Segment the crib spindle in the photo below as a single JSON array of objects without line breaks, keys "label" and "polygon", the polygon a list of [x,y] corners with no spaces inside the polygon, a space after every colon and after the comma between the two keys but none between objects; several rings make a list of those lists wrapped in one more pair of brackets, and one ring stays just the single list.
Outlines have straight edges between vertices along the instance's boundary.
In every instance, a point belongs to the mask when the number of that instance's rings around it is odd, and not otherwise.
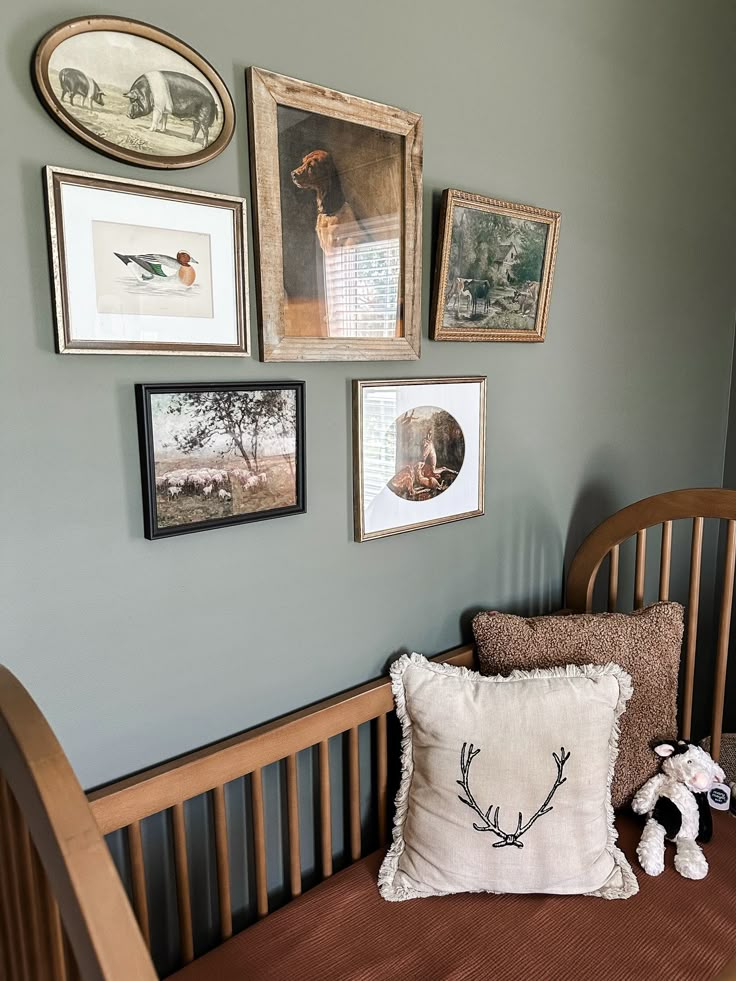
[{"label": "crib spindle", "polygon": [[218,893],[218,897],[221,938],[223,942],[232,936],[232,913],[227,825],[224,788],[221,784],[213,789],[213,807]]},{"label": "crib spindle", "polygon": [[289,856],[290,876],[290,888],[292,898],[301,894],[302,890],[298,793],[297,759],[295,754],[291,754],[286,759]]},{"label": "crib spindle", "polygon": [[671,569],[672,533],[673,522],[669,520],[662,523],[661,555],[660,559],[659,600],[663,602],[669,600]]},{"label": "crib spindle", "polygon": [[615,612],[617,607],[619,574],[619,564],[620,550],[619,545],[614,545],[609,552],[609,572],[608,595],[608,612]]},{"label": "crib spindle", "polygon": [[137,920],[147,947],[150,949],[150,932],[148,907],[145,876],[145,869],[140,825],[140,821],[134,821],[127,827],[127,834],[132,883],[133,905]]},{"label": "crib spindle", "polygon": [[319,742],[319,785],[320,807],[320,836],[322,873],[323,879],[329,878],[332,874],[333,869],[332,852],[331,792],[330,785],[329,745],[326,739]]},{"label": "crib spindle", "polygon": [[379,845],[385,845],[387,838],[388,810],[387,789],[387,716],[383,714],[376,719],[376,771],[378,826]]},{"label": "crib spindle", "polygon": [[694,689],[694,674],[696,653],[699,607],[704,519],[696,516],[693,520],[687,615],[686,648],[683,687],[682,734],[685,739],[691,739],[692,716]]},{"label": "crib spindle", "polygon": [[634,609],[641,609],[644,604],[646,559],[646,544],[647,534],[646,529],[641,529],[637,532],[636,541],[635,576],[634,587]]},{"label": "crib spindle", "polygon": [[253,818],[253,834],[255,858],[255,870],[257,913],[259,918],[265,917],[268,913],[267,869],[262,774],[261,768],[256,768],[251,774],[251,783]]},{"label": "crib spindle", "polygon": [[359,749],[359,731],[357,727],[352,727],[349,731],[349,803],[350,825],[350,845],[352,862],[360,859],[362,850],[361,831],[360,798]]},{"label": "crib spindle", "polygon": [[54,981],[68,981],[64,951],[64,934],[58,905],[51,891],[39,858],[37,857],[37,881],[43,882],[44,886],[42,895],[43,905],[43,917],[49,957],[49,977]]},{"label": "crib spindle", "polygon": [[11,901],[11,908],[14,912],[10,945],[16,949],[17,977],[26,981],[32,981],[30,962],[30,954],[27,937],[25,919],[21,911],[25,909],[24,899],[20,882],[19,857],[19,837],[17,825],[17,815],[15,801],[7,782],[3,781],[1,789],[3,797],[2,802],[3,825],[5,842],[5,873],[8,878]]},{"label": "crib spindle", "polygon": [[713,758],[717,760],[719,755],[722,732],[728,657],[735,571],[736,567],[736,520],[730,519],[728,523],[724,568],[722,598],[719,619],[719,625],[713,694],[713,708],[710,751]]},{"label": "crib spindle", "polygon": [[29,952],[29,967],[33,978],[40,978],[44,969],[42,954],[40,947],[42,935],[39,899],[33,867],[32,844],[28,828],[23,820],[20,810],[16,805],[19,836],[19,857],[20,877],[22,892],[25,898],[26,912],[25,920],[27,941]]},{"label": "crib spindle", "polygon": [[19,976],[21,968],[18,948],[13,888],[10,876],[12,844],[8,811],[9,793],[5,779],[0,772],[0,860],[2,864],[0,870],[0,930],[2,931],[3,947],[10,977],[15,978]]},{"label": "crib spindle", "polygon": [[188,965],[194,958],[192,922],[191,917],[190,887],[187,851],[184,806],[183,802],[178,802],[172,808],[172,815],[177,902],[180,937],[180,952],[183,963]]}]

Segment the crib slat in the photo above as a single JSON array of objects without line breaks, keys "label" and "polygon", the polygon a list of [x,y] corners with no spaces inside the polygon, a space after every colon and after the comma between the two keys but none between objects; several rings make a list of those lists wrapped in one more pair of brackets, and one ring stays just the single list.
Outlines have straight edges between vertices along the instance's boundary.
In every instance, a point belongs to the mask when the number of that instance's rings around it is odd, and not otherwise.
[{"label": "crib slat", "polygon": [[638,609],[642,608],[644,603],[645,581],[646,551],[646,540],[647,534],[646,529],[642,529],[637,532],[636,543],[635,575],[634,590],[634,608]]},{"label": "crib slat", "polygon": [[319,784],[320,806],[320,832],[322,875],[325,879],[331,876],[333,871],[332,850],[331,794],[330,785],[329,747],[327,739],[319,743]]},{"label": "crib slat", "polygon": [[7,782],[3,780],[0,790],[2,794],[2,821],[5,844],[5,874],[8,880],[12,929],[11,936],[11,949],[15,947],[17,978],[32,981],[24,918],[21,912],[24,908],[19,875],[18,857],[19,843],[15,801]]},{"label": "crib slat", "polygon": [[616,612],[618,594],[619,570],[619,562],[620,552],[619,545],[616,545],[611,548],[609,555],[609,572],[608,595],[608,612]]},{"label": "crib slat", "polygon": [[33,868],[32,845],[28,828],[22,818],[21,813],[16,802],[19,834],[19,855],[20,875],[22,891],[25,898],[25,914],[27,944],[29,952],[29,969],[33,978],[40,978],[43,971],[43,965],[40,948],[40,943],[42,935],[39,900]]},{"label": "crib slat", "polygon": [[669,599],[671,564],[672,534],[673,521],[669,520],[662,523],[662,529],[661,554],[660,560],[659,601],[666,601]]},{"label": "crib slat", "polygon": [[145,871],[140,822],[134,821],[127,828],[128,845],[130,857],[134,911],[146,945],[150,950],[150,931],[148,906],[146,888]]},{"label": "crib slat", "polygon": [[49,954],[50,977],[55,981],[68,981],[64,951],[64,937],[59,908],[49,886],[39,858],[38,862],[39,877],[44,883],[43,898],[45,931]]},{"label": "crib slat", "polygon": [[0,861],[2,865],[0,872],[0,922],[6,959],[10,965],[8,970],[11,977],[18,977],[20,970],[20,966],[15,919],[16,908],[13,900],[10,873],[10,854],[12,850],[12,843],[8,813],[9,793],[5,779],[0,772]]},{"label": "crib slat", "polygon": [[349,731],[349,803],[350,825],[350,845],[352,862],[360,859],[362,850],[361,833],[360,793],[359,754],[359,732],[357,727],[352,727]]},{"label": "crib slat", "polygon": [[704,518],[700,517],[693,518],[687,615],[686,646],[683,688],[682,733],[685,739],[691,739],[692,714],[694,689],[694,675],[696,651],[699,608]]},{"label": "crib slat", "polygon": [[172,816],[174,843],[174,854],[177,900],[180,940],[180,952],[183,963],[188,965],[194,958],[191,913],[189,871],[187,853],[184,805],[181,801],[172,807]]},{"label": "crib slat", "polygon": [[227,830],[227,823],[224,788],[221,784],[213,789],[213,805],[218,892],[221,939],[225,941],[232,936],[232,911]]},{"label": "crib slat", "polygon": [[377,793],[378,828],[379,845],[385,845],[387,838],[388,812],[387,789],[387,716],[383,714],[376,719],[376,771]]},{"label": "crib slat", "polygon": [[257,914],[259,918],[265,917],[268,913],[267,871],[262,776],[261,768],[256,768],[251,775],[252,804],[253,812],[253,830],[255,857],[255,870],[257,909]]},{"label": "crib slat", "polygon": [[287,775],[288,838],[289,842],[290,886],[292,898],[300,895],[302,890],[298,796],[297,758],[293,754],[288,756],[286,761]]},{"label": "crib slat", "polygon": [[719,626],[713,694],[713,710],[711,734],[711,754],[716,761],[719,755],[722,732],[728,657],[735,571],[736,567],[736,520],[730,519],[728,525],[724,565],[723,588],[719,620]]},{"label": "crib slat", "polygon": [[54,939],[50,928],[49,909],[53,900],[47,878],[37,851],[32,841],[31,844],[31,857],[32,873],[38,906],[39,934],[37,940],[37,954],[38,962],[41,966],[39,981],[57,981],[58,975],[58,965],[54,949]]}]

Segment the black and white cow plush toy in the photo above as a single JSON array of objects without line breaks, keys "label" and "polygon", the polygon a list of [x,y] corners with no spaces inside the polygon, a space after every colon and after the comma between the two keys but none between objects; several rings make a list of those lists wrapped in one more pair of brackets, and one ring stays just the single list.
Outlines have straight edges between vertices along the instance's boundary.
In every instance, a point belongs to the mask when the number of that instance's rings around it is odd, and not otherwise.
[{"label": "black and white cow plush toy", "polygon": [[636,851],[642,868],[649,875],[656,876],[663,872],[666,839],[676,844],[675,867],[684,878],[701,879],[707,875],[708,865],[702,850],[696,840],[706,843],[712,838],[712,820],[707,794],[711,788],[725,779],[724,772],[705,750],[695,744],[682,740],[661,742],[655,745],[654,752],[663,759],[661,772],[647,781],[636,794],[632,802],[634,813],[649,815]]}]

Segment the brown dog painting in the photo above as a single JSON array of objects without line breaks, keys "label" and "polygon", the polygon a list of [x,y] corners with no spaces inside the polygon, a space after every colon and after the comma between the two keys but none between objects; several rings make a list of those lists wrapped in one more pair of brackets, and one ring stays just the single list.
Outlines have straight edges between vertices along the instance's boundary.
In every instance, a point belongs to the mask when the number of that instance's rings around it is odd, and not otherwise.
[{"label": "brown dog painting", "polygon": [[363,230],[351,206],[344,195],[341,181],[332,156],[329,152],[323,149],[315,149],[304,156],[300,166],[291,171],[291,179],[297,188],[315,192],[317,208],[316,234],[323,252],[327,257],[337,249],[358,244],[368,237]]}]

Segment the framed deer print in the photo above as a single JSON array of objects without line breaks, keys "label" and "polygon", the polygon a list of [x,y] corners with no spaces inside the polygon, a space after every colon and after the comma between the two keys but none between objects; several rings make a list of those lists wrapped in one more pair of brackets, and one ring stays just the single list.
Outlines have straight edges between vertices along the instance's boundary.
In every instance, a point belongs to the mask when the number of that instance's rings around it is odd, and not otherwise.
[{"label": "framed deer print", "polygon": [[430,332],[431,339],[443,341],[544,341],[559,231],[560,213],[449,189],[444,190]]},{"label": "framed deer print", "polygon": [[261,358],[266,361],[331,361],[417,359],[420,351],[420,322],[422,119],[417,114],[350,96],[253,67],[248,70],[249,102]]},{"label": "framed deer print", "polygon": [[486,377],[447,377],[375,381],[353,381],[354,539],[360,542],[484,514]]}]

